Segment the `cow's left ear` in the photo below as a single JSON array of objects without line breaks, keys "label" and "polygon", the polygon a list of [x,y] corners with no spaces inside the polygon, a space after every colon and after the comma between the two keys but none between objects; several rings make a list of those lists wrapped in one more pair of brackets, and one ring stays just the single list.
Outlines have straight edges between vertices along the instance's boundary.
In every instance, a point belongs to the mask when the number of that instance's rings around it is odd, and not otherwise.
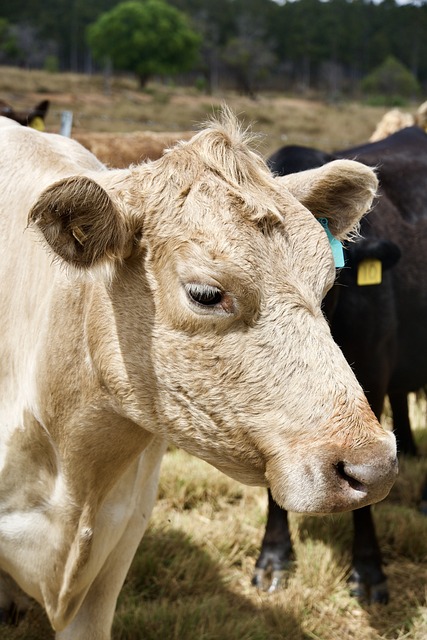
[{"label": "cow's left ear", "polygon": [[41,195],[30,211],[28,219],[29,224],[34,224],[40,229],[52,250],[68,263],[80,268],[89,268],[104,261],[120,260],[126,256],[131,239],[131,234],[126,221],[105,190],[93,180],[84,176],[74,176],[59,181],[47,188]]},{"label": "cow's left ear", "polygon": [[349,160],[335,160],[321,167],[281,177],[275,178],[282,184],[305,206],[318,218],[327,218],[331,232],[339,241],[347,238],[356,227],[360,219],[370,208],[378,187],[378,180],[373,170],[361,163]]}]

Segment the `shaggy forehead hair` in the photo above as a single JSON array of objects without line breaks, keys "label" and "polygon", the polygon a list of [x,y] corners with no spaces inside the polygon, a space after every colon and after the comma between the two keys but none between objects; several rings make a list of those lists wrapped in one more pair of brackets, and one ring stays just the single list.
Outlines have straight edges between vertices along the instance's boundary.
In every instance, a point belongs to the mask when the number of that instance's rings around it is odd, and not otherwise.
[{"label": "shaggy forehead hair", "polygon": [[174,185],[181,197],[185,197],[196,183],[218,181],[226,188],[231,197],[239,201],[241,211],[253,221],[260,221],[267,218],[274,223],[283,220],[280,210],[284,204],[284,188],[279,190],[270,171],[260,156],[250,148],[250,144],[256,137],[248,130],[243,130],[242,126],[228,108],[224,107],[219,118],[204,124],[204,128],[189,141],[182,141],[172,148],[167,150],[163,158],[152,165],[153,188],[158,181],[163,185]]}]

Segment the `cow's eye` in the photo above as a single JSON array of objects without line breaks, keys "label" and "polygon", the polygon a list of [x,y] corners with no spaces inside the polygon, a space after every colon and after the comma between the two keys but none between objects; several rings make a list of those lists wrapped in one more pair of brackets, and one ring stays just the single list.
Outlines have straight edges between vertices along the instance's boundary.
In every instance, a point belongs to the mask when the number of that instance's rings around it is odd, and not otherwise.
[{"label": "cow's eye", "polygon": [[211,307],[220,305],[223,300],[223,292],[218,288],[210,285],[194,283],[190,283],[185,286],[186,292],[191,301],[199,305],[206,307]]}]

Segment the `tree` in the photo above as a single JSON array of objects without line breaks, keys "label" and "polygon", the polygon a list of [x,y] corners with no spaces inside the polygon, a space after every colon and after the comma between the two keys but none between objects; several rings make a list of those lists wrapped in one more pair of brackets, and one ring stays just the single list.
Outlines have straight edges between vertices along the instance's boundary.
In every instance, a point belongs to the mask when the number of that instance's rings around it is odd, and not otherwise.
[{"label": "tree", "polygon": [[9,22],[5,19],[0,17],[0,60],[2,63],[5,59],[7,61],[18,57],[19,51],[16,39],[11,30]]},{"label": "tree", "polygon": [[267,77],[271,70],[277,62],[269,44],[265,39],[265,31],[250,15],[239,15],[237,22],[238,31],[236,36],[228,40],[223,52],[223,58],[232,72],[239,88],[242,92],[254,99],[256,95],[257,84],[265,77]]},{"label": "tree", "polygon": [[420,88],[416,79],[410,71],[402,63],[392,56],[389,56],[385,61],[370,74],[363,79],[362,84],[362,90],[367,93],[381,95],[391,98],[398,96],[409,98],[419,94]]},{"label": "tree", "polygon": [[88,42],[94,56],[97,60],[110,59],[115,69],[134,72],[137,76],[141,86],[145,85],[149,78],[154,75],[168,75],[184,71],[191,68],[197,56],[200,38],[191,27],[185,14],[161,0],[146,0],[142,1],[132,1],[121,3],[108,12],[101,15],[97,21],[88,28]]}]

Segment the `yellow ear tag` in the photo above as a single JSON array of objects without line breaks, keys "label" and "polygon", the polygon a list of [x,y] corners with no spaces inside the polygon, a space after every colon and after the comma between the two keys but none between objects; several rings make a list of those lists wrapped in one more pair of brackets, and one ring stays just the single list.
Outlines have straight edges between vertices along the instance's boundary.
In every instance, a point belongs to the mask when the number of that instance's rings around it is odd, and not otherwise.
[{"label": "yellow ear tag", "polygon": [[36,117],[32,119],[29,126],[39,131],[44,131],[45,127],[44,122],[42,118],[38,116],[36,116]]},{"label": "yellow ear tag", "polygon": [[380,260],[372,259],[367,259],[359,263],[358,268],[357,279],[357,283],[359,286],[372,285],[376,285],[381,283],[382,279],[382,264]]}]

